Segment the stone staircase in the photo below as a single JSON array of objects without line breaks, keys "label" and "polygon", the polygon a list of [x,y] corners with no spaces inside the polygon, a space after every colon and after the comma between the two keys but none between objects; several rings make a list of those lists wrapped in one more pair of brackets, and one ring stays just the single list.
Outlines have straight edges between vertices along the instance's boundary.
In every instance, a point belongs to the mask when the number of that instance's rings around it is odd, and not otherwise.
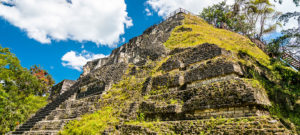
[{"label": "stone staircase", "polygon": [[62,129],[65,124],[69,121],[72,120],[79,119],[79,116],[84,114],[87,113],[91,113],[95,111],[99,106],[99,102],[97,101],[101,98],[101,93],[99,93],[85,97],[80,99],[76,98],[77,94],[74,89],[72,89],[72,88],[67,91],[61,95],[57,97],[54,101],[48,104],[43,108],[39,110],[36,114],[29,119],[23,124],[19,126],[15,131],[8,134],[17,135],[21,134],[32,135],[56,135],[60,129]]},{"label": "stone staircase", "polygon": [[43,108],[39,110],[36,114],[29,119],[23,124],[21,125],[13,132],[10,134],[23,134],[25,132],[30,131],[30,129],[34,127],[36,123],[42,120],[54,110],[63,102],[65,101],[74,94],[75,91],[73,89],[69,89],[71,90],[67,91],[58,97],[52,102],[48,104]]}]

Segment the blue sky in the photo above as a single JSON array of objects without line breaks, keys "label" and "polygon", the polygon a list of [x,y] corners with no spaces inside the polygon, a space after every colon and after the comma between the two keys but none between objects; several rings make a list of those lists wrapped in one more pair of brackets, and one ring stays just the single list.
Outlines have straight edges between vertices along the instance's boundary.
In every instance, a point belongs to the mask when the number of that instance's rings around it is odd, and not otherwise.
[{"label": "blue sky", "polygon": [[[97,46],[97,44],[92,42],[86,41],[82,43],[75,41],[70,40],[64,41],[52,41],[51,44],[43,44],[33,39],[28,38],[26,32],[14,26],[7,21],[3,17],[0,20],[0,43],[3,47],[7,47],[11,49],[11,52],[15,54],[20,60],[22,65],[28,68],[34,64],[38,64],[45,69],[52,75],[56,82],[66,79],[76,80],[82,72],[63,66],[61,58],[67,52],[72,50],[77,52],[81,52],[82,50],[86,50],[95,54],[100,54],[109,55],[115,47],[111,47],[104,45]],[[125,34],[120,36],[125,38],[126,42],[130,39],[141,34],[147,28],[162,19],[158,15],[148,16],[147,17],[144,6],[145,1],[139,0],[135,0],[127,3],[127,8],[128,16],[132,17],[133,26],[125,30]],[[125,42],[117,43],[117,47],[121,45]],[[81,47],[84,46],[84,48]]]},{"label": "blue sky", "polygon": [[[50,73],[57,83],[65,79],[76,80],[82,72],[80,68],[87,60],[103,57],[110,54],[113,49],[127,42],[132,38],[141,34],[145,29],[158,22],[166,15],[177,8],[182,7],[195,13],[199,13],[202,8],[221,1],[219,0],[213,2],[209,0],[124,0],[67,0],[34,0],[32,1],[37,3],[32,3],[28,0],[0,0],[0,28],[0,44],[4,47],[8,47],[20,59],[22,66],[29,68],[31,66],[35,64],[39,65]],[[285,4],[277,8],[286,12],[286,7],[295,6],[290,2],[286,2]],[[12,7],[6,5],[8,4],[13,5]],[[290,9],[296,11],[300,9]]]}]

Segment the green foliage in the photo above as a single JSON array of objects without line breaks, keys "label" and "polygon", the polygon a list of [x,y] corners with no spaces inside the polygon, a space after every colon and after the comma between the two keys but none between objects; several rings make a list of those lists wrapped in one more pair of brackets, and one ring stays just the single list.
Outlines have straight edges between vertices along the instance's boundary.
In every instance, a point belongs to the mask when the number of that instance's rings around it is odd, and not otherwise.
[{"label": "green foliage", "polygon": [[279,37],[277,38],[272,40],[272,42],[270,42],[267,46],[267,50],[269,54],[270,55],[274,57],[276,56],[280,56],[281,54],[280,50],[280,46],[282,45],[286,38],[285,37],[287,36],[281,36],[283,37]]},{"label": "green foliage", "polygon": [[47,97],[42,95],[41,91],[45,88],[39,79],[30,73],[30,71],[22,67],[18,59],[15,55],[10,52],[8,48],[2,48],[0,45],[0,106],[0,134],[4,134],[4,133],[12,130],[18,125],[26,121],[28,117],[42,107],[47,103]]},{"label": "green foliage", "polygon": [[106,107],[104,108],[103,108],[99,111],[95,113],[85,115],[81,117],[81,120],[78,120],[70,121],[59,134],[64,135],[90,135],[101,134],[110,124],[117,123],[119,122],[118,117],[117,119],[114,115],[114,108],[110,107]]},{"label": "green foliage", "polygon": [[[46,105],[47,103],[47,97],[43,97],[31,95],[30,95],[26,97],[21,97],[17,96],[14,98],[7,96],[5,100],[5,98],[1,97],[0,110],[1,117],[0,118],[1,123],[0,124],[0,132],[1,134],[12,130],[18,125],[26,121],[28,117],[34,113],[40,108]],[[1,96],[3,96],[2,94],[1,92]]]},{"label": "green foliage", "polygon": [[200,13],[200,17],[201,17],[209,23],[217,26],[220,25],[222,24],[220,23],[225,23],[226,25],[225,27],[234,31],[239,32],[246,33],[247,29],[249,29],[252,27],[247,23],[245,21],[245,16],[243,15],[238,14],[236,10],[237,7],[235,6],[232,7],[228,5],[226,5],[226,1],[224,1],[206,8],[202,9],[204,10]]},{"label": "green foliage", "polygon": [[[121,113],[129,107],[131,103],[138,99],[141,94],[142,85],[145,80],[143,79],[138,79],[133,76],[129,76],[130,72],[127,71],[120,82],[113,84],[111,89],[102,94],[102,98],[99,100],[101,109],[94,113],[85,115],[79,120],[69,122],[59,134],[64,135],[75,134],[73,135],[81,134],[85,135],[96,134],[102,134],[104,130],[109,129],[114,129],[117,124],[119,124],[119,120]],[[140,121],[144,121],[144,114],[141,113],[137,116]],[[132,68],[128,68],[129,70]]]},{"label": "green foliage", "polygon": [[52,77],[47,71],[42,69],[40,66],[34,65],[30,68],[30,70],[31,74],[39,79],[40,83],[43,85],[44,89],[43,88],[41,92],[40,90],[40,95],[44,94],[49,92],[50,89],[53,85],[55,83]]},{"label": "green foliage", "polygon": [[[209,43],[218,45],[218,46],[227,50],[229,50],[235,53],[238,53],[239,51],[243,51],[248,53],[249,54],[257,60],[264,65],[269,65],[269,56],[267,55],[246,37],[236,33],[227,30],[214,28],[214,27],[210,25],[203,20],[198,17],[197,17],[190,15],[186,15],[186,16],[183,22],[183,25],[179,26],[178,26],[171,32],[171,36],[169,38],[164,44],[166,47],[172,49],[177,48],[181,48],[190,47],[198,45],[205,43]],[[192,28],[192,31],[178,32],[175,31],[183,26],[187,28]]]},{"label": "green foliage", "polygon": [[137,118],[137,122],[138,121],[142,122],[146,120],[145,119],[144,113],[139,113]]},{"label": "green foliage", "polygon": [[[280,14],[274,10],[274,6],[267,0],[236,0],[232,6],[226,5],[226,1],[214,5],[210,7],[204,8],[200,15],[203,18],[209,23],[223,28],[230,29],[233,31],[241,33],[250,37],[254,37],[261,38],[263,34],[271,32],[275,30],[279,23],[275,23],[267,26],[266,22],[275,18]],[[259,29],[255,28],[259,25]],[[219,25],[224,24],[221,26]]]},{"label": "green foliage", "polygon": [[[245,77],[256,79],[262,87],[267,90],[267,92],[272,103],[272,106],[268,108],[270,112],[273,116],[278,117],[284,121],[288,121],[293,122],[296,126],[299,133],[300,129],[300,104],[297,105],[297,101],[299,97],[300,93],[300,73],[286,66],[282,61],[278,59],[274,59],[268,68],[258,64],[255,66],[259,66],[262,71],[257,70],[257,69],[250,66],[247,72],[250,74]],[[288,127],[290,126],[285,125]]]}]

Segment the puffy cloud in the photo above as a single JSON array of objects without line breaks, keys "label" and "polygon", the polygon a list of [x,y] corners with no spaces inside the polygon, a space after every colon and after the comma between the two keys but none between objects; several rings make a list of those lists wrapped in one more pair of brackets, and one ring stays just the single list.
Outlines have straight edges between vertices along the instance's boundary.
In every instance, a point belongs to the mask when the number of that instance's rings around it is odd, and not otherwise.
[{"label": "puffy cloud", "polygon": [[[222,0],[149,0],[145,3],[147,4],[155,11],[159,13],[157,14],[161,16],[165,16],[167,15],[171,12],[179,8],[183,8],[190,11],[191,12],[197,14],[201,12],[203,8],[207,7],[212,5],[224,1]],[[228,4],[232,4],[234,0],[228,0],[227,2]]]},{"label": "puffy cloud", "polygon": [[[296,7],[296,6],[293,2],[292,0],[286,0],[282,2],[282,4],[277,3],[273,3],[275,6],[275,10],[276,10],[283,13],[292,12],[300,12],[300,7]],[[296,18],[291,18],[289,22],[285,25],[284,26],[282,29],[289,29],[294,28],[298,26],[298,22]],[[280,31],[281,31],[281,29],[277,29]]]},{"label": "puffy cloud", "polygon": [[87,62],[92,60],[101,58],[106,57],[105,55],[101,54],[96,54],[89,52],[85,50],[84,50],[80,53],[74,51],[70,51],[65,54],[61,59],[63,61],[62,64],[63,66],[67,67],[80,71],[82,70],[82,68]]},{"label": "puffy cloud", "polygon": [[[151,7],[154,11],[158,12],[158,15],[162,16],[166,16],[173,11],[179,8],[183,8],[195,14],[199,14],[202,10],[202,9],[212,5],[224,1],[222,0],[147,0],[146,4]],[[282,13],[291,12],[297,11],[300,12],[300,8],[295,5],[292,0],[288,0],[284,1],[283,2],[282,4],[276,3],[272,0],[271,1],[275,6],[275,10],[282,12]],[[284,25],[284,29],[292,28],[298,25],[297,21],[295,20],[291,20],[285,27]],[[234,2],[234,0],[227,0],[227,4],[233,4]],[[146,7],[146,11],[150,7]]]},{"label": "puffy cloud", "polygon": [[147,16],[152,16],[153,15],[149,8],[146,8],[145,11]]},{"label": "puffy cloud", "polygon": [[29,37],[34,39],[42,43],[51,43],[51,40],[73,40],[81,42],[84,41],[91,41],[100,44],[104,44],[113,47],[115,43],[118,43],[120,39],[120,35],[124,34],[124,29],[133,25],[131,18],[128,17],[126,10],[126,5],[124,0],[0,0],[0,16],[15,26],[25,31]]}]

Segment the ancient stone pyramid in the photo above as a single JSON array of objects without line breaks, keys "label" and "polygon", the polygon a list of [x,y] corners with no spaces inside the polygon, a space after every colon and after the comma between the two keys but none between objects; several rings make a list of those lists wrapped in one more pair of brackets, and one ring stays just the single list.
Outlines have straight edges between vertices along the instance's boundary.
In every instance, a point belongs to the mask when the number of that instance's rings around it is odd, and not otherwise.
[{"label": "ancient stone pyramid", "polygon": [[[233,134],[293,134],[279,120],[270,116],[267,108],[271,105],[265,90],[255,81],[250,78],[246,78],[247,71],[242,62],[254,62],[254,57],[240,56],[232,49],[223,48],[224,44],[228,39],[222,39],[219,44],[206,43],[190,46],[176,45],[172,47],[168,46],[173,42],[165,43],[171,38],[172,34],[180,34],[186,32],[194,32],[194,27],[183,27],[182,24],[195,25],[201,25],[196,20],[203,21],[197,17],[184,12],[178,12],[159,24],[149,28],[141,35],[132,39],[127,43],[113,51],[109,57],[88,62],[84,67],[84,72],[74,84],[64,92],[58,95],[47,105],[41,109],[26,122],[10,134],[26,134],[30,135],[43,134],[57,134],[69,120],[79,120],[83,114],[92,113],[99,109],[99,113],[109,107],[113,109],[113,115],[118,122],[110,122],[102,133],[107,134]],[[194,37],[186,36],[182,43],[189,42],[194,43]],[[245,37],[235,33],[236,37],[249,42]],[[191,33],[200,38],[206,36],[195,33]],[[233,49],[237,45],[231,44]]]}]

